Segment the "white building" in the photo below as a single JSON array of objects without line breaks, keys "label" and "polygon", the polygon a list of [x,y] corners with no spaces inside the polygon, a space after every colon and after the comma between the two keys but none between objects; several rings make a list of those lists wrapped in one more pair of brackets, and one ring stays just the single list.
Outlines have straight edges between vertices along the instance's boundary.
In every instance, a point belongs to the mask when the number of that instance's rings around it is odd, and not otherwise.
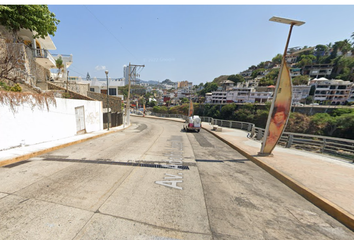
[{"label": "white building", "polygon": [[348,102],[354,102],[354,85],[353,83],[351,90],[351,92],[348,99]]},{"label": "white building", "polygon": [[179,99],[185,97],[189,98],[190,90],[187,88],[179,88],[177,91],[177,98]]},{"label": "white building", "polygon": [[303,102],[309,95],[311,87],[312,86],[306,85],[294,85],[292,90],[293,94],[293,103],[299,102]]},{"label": "white building", "polygon": [[[251,87],[247,88],[246,87],[242,88],[234,88],[229,91],[224,91],[218,90],[211,93],[206,93],[206,97],[205,102],[208,103],[216,103],[220,104],[231,103],[264,103],[273,99],[273,95],[275,86],[268,86],[266,87],[259,87],[255,88]],[[293,102],[301,102],[299,101],[304,100],[308,97],[311,87],[312,86],[305,85],[300,85],[296,86],[293,86]]]},{"label": "white building", "polygon": [[314,95],[314,101],[326,103],[327,102],[333,105],[345,104],[348,101],[352,91],[353,86],[353,82],[340,80],[329,80],[325,78],[321,78],[317,79],[317,78],[310,81],[310,85],[314,85],[316,87]]},{"label": "white building", "polygon": [[132,85],[136,84],[135,80],[137,75],[136,70],[136,68],[132,67],[130,67],[130,79],[129,76],[129,66],[124,65],[123,68],[124,85],[129,85],[129,78],[131,82],[131,86]]},{"label": "white building", "polygon": [[[108,81],[108,85],[109,91],[108,95],[112,96],[116,96],[119,97],[123,100],[124,100],[124,96],[122,95],[118,95],[118,88],[124,86],[124,80],[122,79],[113,79],[109,78]],[[107,82],[105,81],[100,81],[96,79],[98,78],[93,78],[93,80],[89,81],[81,81],[84,82],[89,82],[90,86],[90,90],[91,92],[107,94]]]},{"label": "white building", "polygon": [[264,103],[273,99],[273,92],[252,92],[250,93],[249,102],[252,103]]}]

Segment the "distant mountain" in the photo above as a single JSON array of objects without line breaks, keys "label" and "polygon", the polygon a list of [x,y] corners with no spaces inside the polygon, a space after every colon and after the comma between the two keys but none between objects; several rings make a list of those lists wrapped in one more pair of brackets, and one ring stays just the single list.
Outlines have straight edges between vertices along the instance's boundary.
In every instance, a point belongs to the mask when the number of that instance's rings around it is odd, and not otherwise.
[{"label": "distant mountain", "polygon": [[138,79],[141,81],[139,82],[145,83],[152,84],[150,85],[165,84],[175,84],[175,83],[168,79],[165,80],[161,82],[154,80],[144,80]]},{"label": "distant mountain", "polygon": [[170,85],[175,83],[173,82],[169,79],[165,79],[166,80],[162,81],[163,84],[167,84]]},{"label": "distant mountain", "polygon": [[145,83],[151,84],[154,85],[159,84],[159,81],[151,80],[141,80],[140,78],[140,82]]}]

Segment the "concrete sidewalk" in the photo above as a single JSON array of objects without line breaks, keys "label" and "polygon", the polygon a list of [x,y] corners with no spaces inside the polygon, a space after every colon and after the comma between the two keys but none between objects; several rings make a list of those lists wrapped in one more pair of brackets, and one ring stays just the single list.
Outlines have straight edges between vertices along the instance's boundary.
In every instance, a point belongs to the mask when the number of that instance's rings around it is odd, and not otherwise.
[{"label": "concrete sidewalk", "polygon": [[261,142],[247,138],[247,132],[241,130],[226,128],[222,128],[221,132],[212,131],[212,126],[208,123],[203,123],[203,128],[225,142],[230,146],[242,153],[246,157],[268,172],[308,200],[321,209],[354,231],[354,164],[341,159],[324,155],[293,149],[285,148],[278,146],[273,150],[273,156],[262,157],[257,155],[261,148]]},{"label": "concrete sidewalk", "polygon": [[110,131],[104,130],[98,131],[74,136],[56,140],[46,142],[22,147],[18,147],[0,151],[0,167],[6,165],[7,165],[21,161],[55,150],[62,148],[82,142],[103,136],[112,133],[123,130],[126,128],[130,127],[130,125],[125,126],[121,125],[121,126],[110,128]]}]

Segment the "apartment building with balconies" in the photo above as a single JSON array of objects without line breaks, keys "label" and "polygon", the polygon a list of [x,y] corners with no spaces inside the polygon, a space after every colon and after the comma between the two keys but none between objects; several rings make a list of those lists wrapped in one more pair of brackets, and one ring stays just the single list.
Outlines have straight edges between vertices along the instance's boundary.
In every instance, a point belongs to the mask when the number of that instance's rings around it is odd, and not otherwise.
[{"label": "apartment building with balconies", "polygon": [[311,77],[319,78],[320,77],[328,77],[331,75],[333,68],[333,64],[315,64],[313,65],[308,65],[303,67],[302,71],[302,75],[308,75]]},{"label": "apartment building with balconies", "polygon": [[354,83],[351,88],[350,94],[348,100],[348,102],[354,102]]},{"label": "apartment building with balconies", "polygon": [[217,103],[222,104],[227,103],[227,98],[228,92],[226,91],[213,91],[212,94],[211,99],[211,103]]},{"label": "apartment building with balconies", "polygon": [[352,92],[353,86],[353,82],[340,80],[329,80],[325,78],[321,78],[317,79],[317,78],[310,81],[310,85],[314,85],[315,86],[314,101],[317,102],[326,104],[337,105],[345,104],[349,99]]}]

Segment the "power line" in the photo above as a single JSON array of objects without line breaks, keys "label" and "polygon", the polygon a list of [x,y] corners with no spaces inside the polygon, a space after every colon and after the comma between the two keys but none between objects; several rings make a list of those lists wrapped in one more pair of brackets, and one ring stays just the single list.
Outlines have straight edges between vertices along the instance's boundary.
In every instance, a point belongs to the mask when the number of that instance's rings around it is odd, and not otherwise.
[{"label": "power line", "polygon": [[84,5],[85,7],[94,17],[109,33],[113,36],[115,40],[119,42],[123,48],[135,58],[135,60],[138,60],[136,56],[129,51],[123,44],[123,43],[119,41],[119,40],[105,25],[90,11],[86,5]]},{"label": "power line", "polygon": [[69,68],[68,71],[70,71],[71,73],[71,71],[75,72],[80,75],[84,76],[85,75],[81,73],[74,70],[75,69]]}]

